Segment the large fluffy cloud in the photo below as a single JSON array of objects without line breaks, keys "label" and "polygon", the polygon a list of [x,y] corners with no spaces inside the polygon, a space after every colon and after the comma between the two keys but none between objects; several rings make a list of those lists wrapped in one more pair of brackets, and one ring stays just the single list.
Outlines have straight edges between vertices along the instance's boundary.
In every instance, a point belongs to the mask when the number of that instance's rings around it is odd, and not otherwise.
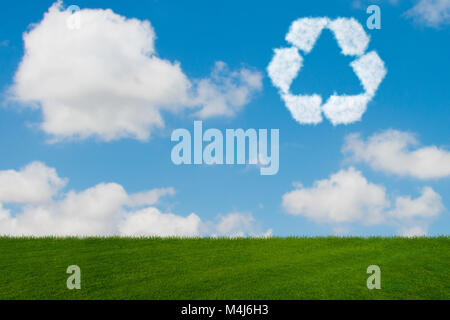
[{"label": "large fluffy cloud", "polygon": [[358,134],[354,134],[347,136],[343,151],[349,155],[352,160],[365,162],[375,169],[403,176],[409,176],[421,179],[442,178],[450,176],[450,151],[445,150],[436,146],[417,147],[419,143],[413,134],[395,130],[388,130],[373,135],[364,141]]},{"label": "large fluffy cloud", "polygon": [[152,129],[165,126],[161,111],[179,113],[186,109],[191,109],[203,118],[213,116],[231,116],[247,103],[254,92],[262,88],[261,73],[244,68],[230,72],[224,63],[217,63],[211,77],[191,81],[183,72],[179,63],[166,60],[158,56],[154,43],[156,36],[150,22],[124,18],[110,10],[84,9],[75,14],[80,24],[70,27],[71,12],[63,10],[60,0],[52,6],[41,21],[24,34],[25,53],[15,76],[11,90],[14,98],[28,105],[32,104],[42,109],[43,119],[40,127],[56,140],[96,136],[103,140],[131,137],[142,140],[148,139]]},{"label": "large fluffy cloud", "polygon": [[369,182],[360,172],[353,168],[340,170],[326,179],[316,181],[312,187],[304,187],[298,184],[296,189],[283,195],[282,203],[285,210],[291,214],[304,216],[316,222],[324,222],[340,226],[350,223],[360,223],[364,225],[373,225],[384,224],[396,226],[401,234],[411,234],[413,230],[426,230],[431,218],[440,214],[444,209],[441,198],[432,188],[428,187],[423,188],[419,197],[413,199],[409,196],[397,196],[393,202],[386,192],[384,186]]},{"label": "large fluffy cloud", "polygon": [[174,188],[154,189],[132,194],[127,193],[123,187],[116,183],[101,183],[79,192],[73,191],[64,192],[62,188],[67,180],[58,176],[55,169],[51,168],[40,162],[34,162],[19,171],[13,170],[0,171],[0,235],[21,236],[105,236],[117,235],[122,236],[182,236],[186,237],[197,236],[244,236],[248,235],[255,236],[259,234],[254,218],[249,214],[233,213],[219,217],[218,223],[203,221],[194,213],[184,216],[162,212],[156,207],[161,197],[174,194]]}]

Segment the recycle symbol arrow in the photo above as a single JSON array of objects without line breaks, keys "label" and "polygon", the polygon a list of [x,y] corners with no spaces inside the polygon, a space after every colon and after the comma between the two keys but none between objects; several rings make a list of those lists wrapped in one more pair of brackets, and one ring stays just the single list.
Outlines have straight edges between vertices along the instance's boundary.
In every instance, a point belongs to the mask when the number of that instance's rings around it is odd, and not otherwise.
[{"label": "recycle symbol arrow", "polygon": [[[322,122],[322,112],[334,125],[347,124],[360,120],[367,107],[368,102],[373,98],[377,89],[387,72],[383,62],[375,51],[365,53],[370,39],[359,22],[353,18],[339,18],[332,20],[326,17],[318,18],[301,18],[293,22],[288,33],[285,38],[292,46],[287,48],[274,49],[275,53],[267,69],[270,78],[274,86],[278,88],[282,99],[296,121],[302,124],[316,124]],[[350,65],[362,84],[364,92],[357,95],[331,95],[323,105],[322,98],[319,94],[307,95],[295,95],[290,92],[291,83],[297,76],[303,65],[303,59],[299,51],[307,55],[312,49],[323,29],[328,29],[332,31],[341,49],[342,54],[357,57]]]}]

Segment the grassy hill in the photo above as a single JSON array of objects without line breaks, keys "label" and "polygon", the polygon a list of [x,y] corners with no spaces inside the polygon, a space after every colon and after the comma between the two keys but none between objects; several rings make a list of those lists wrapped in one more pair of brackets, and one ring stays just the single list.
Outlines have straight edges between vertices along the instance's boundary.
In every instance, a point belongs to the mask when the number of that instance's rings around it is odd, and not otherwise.
[{"label": "grassy hill", "polygon": [[[428,238],[281,238],[259,239],[193,239],[73,238],[44,238],[38,239],[1,237],[0,242],[0,299],[450,299],[450,237]],[[369,265],[378,265],[381,269],[381,290],[368,290],[366,286],[366,270]],[[66,286],[68,265],[78,265],[81,269],[82,290],[68,290]]]}]

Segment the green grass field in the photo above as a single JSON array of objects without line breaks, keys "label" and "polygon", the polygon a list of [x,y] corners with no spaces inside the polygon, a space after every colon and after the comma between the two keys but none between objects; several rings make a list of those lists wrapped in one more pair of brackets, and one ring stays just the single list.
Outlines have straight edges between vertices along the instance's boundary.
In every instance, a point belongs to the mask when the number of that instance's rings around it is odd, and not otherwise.
[{"label": "green grass field", "polygon": [[[450,237],[426,238],[281,238],[259,239],[194,239],[72,238],[49,238],[35,239],[2,237],[0,241],[0,299],[450,299]],[[66,286],[68,265],[78,265],[81,269],[82,290],[68,290]],[[367,270],[368,265],[378,265],[381,269],[381,290],[370,290],[366,288]]]}]

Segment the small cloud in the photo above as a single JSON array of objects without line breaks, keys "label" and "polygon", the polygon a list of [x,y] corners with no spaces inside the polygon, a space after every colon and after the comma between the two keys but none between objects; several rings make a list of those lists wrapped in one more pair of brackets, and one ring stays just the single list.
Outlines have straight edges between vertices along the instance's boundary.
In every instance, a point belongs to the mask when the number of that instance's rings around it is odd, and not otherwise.
[{"label": "small cloud", "polygon": [[428,235],[427,234],[427,230],[420,226],[416,226],[411,228],[403,229],[400,233],[400,235],[404,237],[420,237]]},{"label": "small cloud", "polygon": [[362,4],[361,0],[353,0],[351,5],[352,7],[352,8],[356,9],[360,9],[362,8]]},{"label": "small cloud", "polygon": [[425,25],[425,26],[437,28],[446,25],[450,24],[450,0],[419,0],[414,7],[405,12],[405,16],[412,19],[417,23]]},{"label": "small cloud", "polygon": [[133,207],[137,206],[154,205],[158,203],[160,198],[167,195],[172,195],[176,194],[174,188],[170,187],[168,188],[163,188],[153,189],[148,191],[135,193],[130,195],[128,203],[128,205]]},{"label": "small cloud", "polygon": [[36,161],[29,164],[17,171],[15,170],[6,170],[0,171],[0,202],[9,203],[33,203],[42,203],[50,201],[66,184],[67,180],[59,177],[57,174],[55,169],[48,167],[44,164]]},{"label": "small cloud", "polygon": [[333,231],[336,236],[343,236],[349,234],[350,230],[351,229],[347,226],[337,226],[333,228]]},{"label": "small cloud", "polygon": [[393,210],[388,214],[396,218],[404,219],[425,218],[429,218],[434,217],[440,214],[444,209],[441,196],[437,193],[430,187],[424,187],[421,191],[421,195],[413,200],[410,196],[400,196],[395,199],[395,205]]},{"label": "small cloud", "polygon": [[346,137],[346,141],[343,148],[343,152],[346,153],[351,161],[367,163],[373,169],[402,176],[408,176],[420,179],[432,179],[450,177],[450,151],[438,147],[433,145],[430,146],[418,147],[419,142],[413,134],[396,130],[387,130],[373,135],[366,140],[362,139],[359,134],[351,134]]},{"label": "small cloud", "polygon": [[200,110],[196,111],[193,115],[202,119],[218,116],[233,116],[245,105],[249,103],[254,93],[262,90],[262,73],[244,68],[238,71],[231,71],[225,63],[218,61],[215,65],[210,77],[195,81],[195,96],[193,100],[196,104],[201,106]]},{"label": "small cloud", "polygon": [[205,223],[204,228],[204,232],[213,236],[232,237],[244,237],[248,236],[253,237],[270,237],[272,234],[272,230],[270,229],[264,232],[260,228],[258,224],[252,214],[236,212],[232,212],[226,215],[219,215],[217,218],[218,222],[211,222]]}]

